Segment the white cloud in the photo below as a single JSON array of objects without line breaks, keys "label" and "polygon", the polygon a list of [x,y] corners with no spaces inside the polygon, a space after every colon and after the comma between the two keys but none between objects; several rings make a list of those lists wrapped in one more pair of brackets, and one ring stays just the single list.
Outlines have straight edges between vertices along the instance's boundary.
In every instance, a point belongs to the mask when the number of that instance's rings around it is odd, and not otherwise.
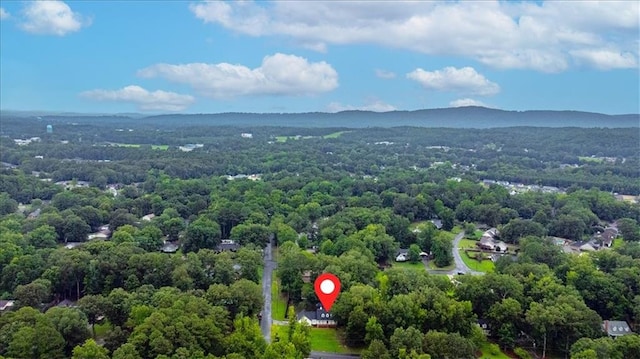
[{"label": "white cloud", "polygon": [[397,110],[394,106],[386,103],[379,100],[372,100],[361,106],[344,105],[338,102],[332,102],[328,105],[326,110],[329,112],[337,112],[355,110],[365,111],[380,112],[387,112]]},{"label": "white cloud", "polygon": [[385,79],[392,79],[396,77],[396,75],[394,72],[378,69],[377,70],[376,68],[375,73],[378,78]]},{"label": "white cloud", "polygon": [[[273,2],[253,1],[239,1],[233,2],[208,1],[189,5],[190,9],[198,19],[230,29],[236,32],[252,36],[285,36],[306,47],[326,51],[326,45],[361,44],[373,44],[414,51],[426,54],[464,56],[497,68],[533,69],[544,72],[558,72],[585,61],[574,51],[598,52],[607,50],[632,56],[636,63],[639,56],[637,37],[640,26],[638,19],[640,6],[638,1],[546,1],[542,2],[474,1],[410,1],[406,2],[392,1],[359,2],[341,1],[277,1]],[[610,61],[589,64],[598,68],[626,68],[633,67],[630,61]]]},{"label": "white cloud", "polygon": [[24,20],[19,26],[25,31],[36,34],[48,34],[62,36],[79,30],[84,26],[88,26],[91,22],[78,13],[72,11],[70,7],[65,2],[52,0],[48,1],[33,1],[28,3],[23,11]]},{"label": "white cloud", "polygon": [[443,91],[486,96],[495,95],[501,90],[497,84],[490,81],[471,67],[465,67],[458,69],[454,67],[445,67],[443,69],[429,72],[419,68],[407,74],[407,78],[417,81],[426,89],[439,91]]},{"label": "white cloud", "polygon": [[311,95],[330,91],[338,87],[338,75],[331,65],[323,61],[311,63],[306,59],[298,56],[278,53],[264,57],[260,67],[253,69],[238,64],[220,63],[216,64],[194,63],[174,65],[170,64],[156,64],[138,71],[138,76],[147,78],[156,77],[162,77],[172,82],[187,84],[203,95],[215,98],[229,98],[252,95]]},{"label": "white cloud", "polygon": [[5,10],[4,8],[0,7],[0,20],[8,19],[10,17],[10,13]]},{"label": "white cloud", "polygon": [[151,92],[139,86],[131,85],[117,90],[111,90],[97,89],[83,92],[80,96],[100,101],[114,101],[134,103],[138,106],[139,110],[146,111],[179,111],[183,110],[196,101],[193,96],[158,90]]},{"label": "white cloud", "polygon": [[572,54],[579,62],[582,62],[590,66],[604,70],[619,68],[633,68],[639,66],[636,58],[631,52],[622,53],[615,51],[602,49],[600,50],[581,50],[573,51]]},{"label": "white cloud", "polygon": [[487,105],[480,101],[469,98],[461,98],[463,99],[458,99],[450,102],[448,107],[458,107],[475,106],[488,107]]}]

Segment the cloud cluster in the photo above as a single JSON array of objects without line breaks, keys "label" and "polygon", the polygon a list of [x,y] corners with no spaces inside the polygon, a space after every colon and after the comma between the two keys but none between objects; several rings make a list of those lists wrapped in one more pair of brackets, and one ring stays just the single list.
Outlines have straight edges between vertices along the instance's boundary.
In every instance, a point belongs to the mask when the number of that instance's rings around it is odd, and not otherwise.
[{"label": "cloud cluster", "polygon": [[358,110],[362,111],[383,112],[387,112],[396,110],[396,107],[379,100],[372,100],[361,106],[344,105],[338,102],[332,102],[327,106],[326,111],[329,112],[336,112]]},{"label": "cloud cluster", "polygon": [[458,69],[454,67],[445,67],[443,70],[427,71],[419,68],[407,74],[407,78],[417,81],[426,89],[447,92],[455,92],[465,94],[471,94],[485,96],[495,95],[501,90],[497,84],[490,81],[471,67],[466,67]]},{"label": "cloud cluster", "polygon": [[35,34],[39,34],[63,36],[69,33],[80,30],[84,26],[90,25],[90,20],[75,12],[63,1],[50,0],[48,1],[36,1],[28,2],[23,11],[23,19],[20,26],[23,30]]},{"label": "cloud cluster", "polygon": [[475,106],[488,107],[487,105],[480,101],[469,98],[461,98],[463,99],[458,99],[450,102],[449,105],[451,107],[458,107]]},{"label": "cloud cluster", "polygon": [[158,90],[151,92],[139,86],[131,85],[117,90],[111,90],[97,89],[83,92],[80,96],[100,101],[114,101],[127,102],[136,104],[139,110],[144,111],[182,111],[196,101],[193,96]]},{"label": "cloud cluster", "polygon": [[156,64],[138,71],[138,76],[145,78],[161,77],[171,82],[189,85],[196,91],[204,96],[220,99],[252,95],[312,95],[330,91],[338,87],[338,75],[331,65],[325,62],[310,62],[306,59],[298,56],[278,53],[265,57],[259,67],[252,69],[243,65],[224,63],[213,64],[201,63],[177,64]]},{"label": "cloud cluster", "polygon": [[0,20],[8,19],[10,16],[9,12],[7,12],[4,8],[0,7]]},{"label": "cloud cluster", "polygon": [[599,69],[633,68],[638,66],[638,40],[640,3],[636,1],[550,1],[538,2],[474,1],[420,2],[378,1],[372,2],[316,1],[311,2],[281,1],[267,3],[260,1],[241,1],[235,2],[207,1],[190,5],[190,9],[197,18],[250,36],[285,36],[308,48],[326,51],[327,44],[373,44],[410,50],[426,54],[464,56],[496,68],[515,69],[532,69],[543,72],[561,72],[572,66],[590,66]]}]

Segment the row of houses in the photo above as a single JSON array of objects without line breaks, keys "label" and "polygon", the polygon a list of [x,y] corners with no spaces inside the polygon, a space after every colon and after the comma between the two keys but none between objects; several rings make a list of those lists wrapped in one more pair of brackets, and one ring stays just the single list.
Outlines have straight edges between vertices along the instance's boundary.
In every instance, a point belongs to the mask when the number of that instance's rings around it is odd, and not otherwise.
[{"label": "row of houses", "polygon": [[598,232],[588,240],[582,241],[573,241],[562,238],[553,237],[556,244],[563,247],[563,251],[566,253],[574,254],[586,252],[592,252],[612,247],[614,241],[619,235],[617,227],[614,225],[606,227],[602,232]]}]

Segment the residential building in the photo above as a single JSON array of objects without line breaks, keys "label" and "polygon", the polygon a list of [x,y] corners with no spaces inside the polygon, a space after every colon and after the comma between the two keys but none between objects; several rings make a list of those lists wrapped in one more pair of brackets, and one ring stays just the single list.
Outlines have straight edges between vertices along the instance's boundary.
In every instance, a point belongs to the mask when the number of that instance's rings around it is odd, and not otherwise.
[{"label": "residential building", "polygon": [[8,310],[12,309],[15,305],[15,301],[13,300],[0,300],[0,312],[8,311]]},{"label": "residential building", "polygon": [[305,322],[311,326],[316,327],[335,327],[337,324],[333,318],[332,314],[324,310],[321,304],[318,303],[316,306],[316,310],[312,311],[300,311],[297,315],[298,322]]},{"label": "residential building", "polygon": [[605,331],[609,336],[613,337],[617,337],[630,334],[634,334],[633,333],[629,325],[626,321],[613,321],[605,320],[602,324],[603,331]]}]

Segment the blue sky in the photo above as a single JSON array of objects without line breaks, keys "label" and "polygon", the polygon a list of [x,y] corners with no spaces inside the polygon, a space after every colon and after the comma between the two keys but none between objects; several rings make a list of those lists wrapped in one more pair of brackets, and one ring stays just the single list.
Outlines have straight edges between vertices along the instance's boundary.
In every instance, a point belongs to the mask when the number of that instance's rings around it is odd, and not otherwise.
[{"label": "blue sky", "polygon": [[4,110],[36,110],[104,113],[133,112],[156,113],[279,112],[338,111],[352,109],[380,111],[449,107],[474,104],[510,110],[548,109],[593,111],[614,114],[640,112],[639,48],[640,8],[637,1],[557,1],[553,2],[457,1],[438,2],[334,1],[227,2],[149,1],[1,1],[0,6],[0,107]]}]

